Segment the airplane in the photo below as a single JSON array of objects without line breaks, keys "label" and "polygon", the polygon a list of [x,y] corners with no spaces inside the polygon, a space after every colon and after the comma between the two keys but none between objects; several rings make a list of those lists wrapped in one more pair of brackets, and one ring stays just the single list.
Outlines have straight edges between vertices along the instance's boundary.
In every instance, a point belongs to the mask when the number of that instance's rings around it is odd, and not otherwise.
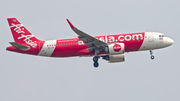
[{"label": "airplane", "polygon": [[8,42],[12,45],[8,47],[7,46],[6,50],[25,54],[35,55],[49,57],[57,57],[59,58],[64,57],[85,56],[83,57],[89,56],[93,56],[93,64],[96,69],[99,65],[98,61],[102,56],[102,58],[110,63],[123,62],[125,61],[125,52],[143,51],[148,50],[150,51],[150,57],[152,60],[156,57],[153,56],[153,50],[167,47],[173,44],[174,42],[171,38],[164,36],[164,34],[157,32],[142,32],[136,33],[122,34],[112,35],[96,36],[94,37],[78,29],[67,19],[67,21],[71,28],[78,36],[78,38],[63,39],[44,41],[38,39],[32,34],[15,18],[7,18],[7,20],[15,42]]}]

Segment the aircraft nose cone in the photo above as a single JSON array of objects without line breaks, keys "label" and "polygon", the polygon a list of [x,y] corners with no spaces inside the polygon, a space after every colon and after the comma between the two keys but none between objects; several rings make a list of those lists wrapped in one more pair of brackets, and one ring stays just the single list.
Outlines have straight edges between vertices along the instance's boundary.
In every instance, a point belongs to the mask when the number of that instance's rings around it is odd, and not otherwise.
[{"label": "aircraft nose cone", "polygon": [[169,38],[168,42],[171,46],[174,42],[173,40]]},{"label": "aircraft nose cone", "polygon": [[170,38],[168,38],[166,42],[167,45],[169,46],[173,44],[175,42]]}]

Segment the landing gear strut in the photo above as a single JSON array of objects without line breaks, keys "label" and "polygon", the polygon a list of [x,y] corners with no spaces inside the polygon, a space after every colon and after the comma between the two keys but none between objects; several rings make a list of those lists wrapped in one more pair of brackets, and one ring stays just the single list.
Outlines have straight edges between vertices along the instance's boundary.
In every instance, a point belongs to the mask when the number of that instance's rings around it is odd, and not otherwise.
[{"label": "landing gear strut", "polygon": [[151,57],[149,57],[153,60],[155,57],[154,58],[153,53],[151,49],[150,52]]},{"label": "landing gear strut", "polygon": [[98,61],[99,57],[98,56],[94,56],[96,57],[93,57],[94,64],[93,64],[95,68],[96,66],[96,69],[99,65]]}]

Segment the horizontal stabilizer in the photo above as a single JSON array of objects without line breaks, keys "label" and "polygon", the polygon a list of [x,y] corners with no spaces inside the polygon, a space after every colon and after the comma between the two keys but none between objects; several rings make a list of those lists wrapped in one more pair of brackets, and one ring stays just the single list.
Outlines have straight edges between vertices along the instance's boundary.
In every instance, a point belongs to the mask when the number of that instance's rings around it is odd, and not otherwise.
[{"label": "horizontal stabilizer", "polygon": [[26,50],[30,49],[30,46],[26,46],[15,42],[9,42],[13,47],[17,49]]}]

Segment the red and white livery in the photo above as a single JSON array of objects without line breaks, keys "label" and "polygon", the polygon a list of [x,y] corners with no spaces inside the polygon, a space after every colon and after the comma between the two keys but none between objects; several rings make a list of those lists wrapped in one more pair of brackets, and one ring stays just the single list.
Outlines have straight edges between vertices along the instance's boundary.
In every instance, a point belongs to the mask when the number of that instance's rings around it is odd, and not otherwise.
[{"label": "red and white livery", "polygon": [[124,54],[126,52],[150,50],[151,58],[152,59],[154,59],[154,56],[152,54],[152,50],[166,47],[171,45],[174,43],[173,40],[167,37],[164,37],[164,34],[156,32],[142,32],[138,33],[120,34],[114,35],[96,36],[94,37],[87,34],[81,31],[72,25],[70,21],[67,19],[68,22],[73,31],[78,35],[78,38],[63,39],[55,40],[43,41],[38,39],[33,35],[15,18],[7,18],[8,22],[15,42],[10,42],[11,46],[7,47],[7,50],[10,51],[27,54],[43,56],[50,57],[63,57],[84,56],[94,56],[93,59],[94,63],[94,67],[98,67],[99,66],[98,59],[101,57],[111,63],[117,62],[121,62],[125,61]]}]

